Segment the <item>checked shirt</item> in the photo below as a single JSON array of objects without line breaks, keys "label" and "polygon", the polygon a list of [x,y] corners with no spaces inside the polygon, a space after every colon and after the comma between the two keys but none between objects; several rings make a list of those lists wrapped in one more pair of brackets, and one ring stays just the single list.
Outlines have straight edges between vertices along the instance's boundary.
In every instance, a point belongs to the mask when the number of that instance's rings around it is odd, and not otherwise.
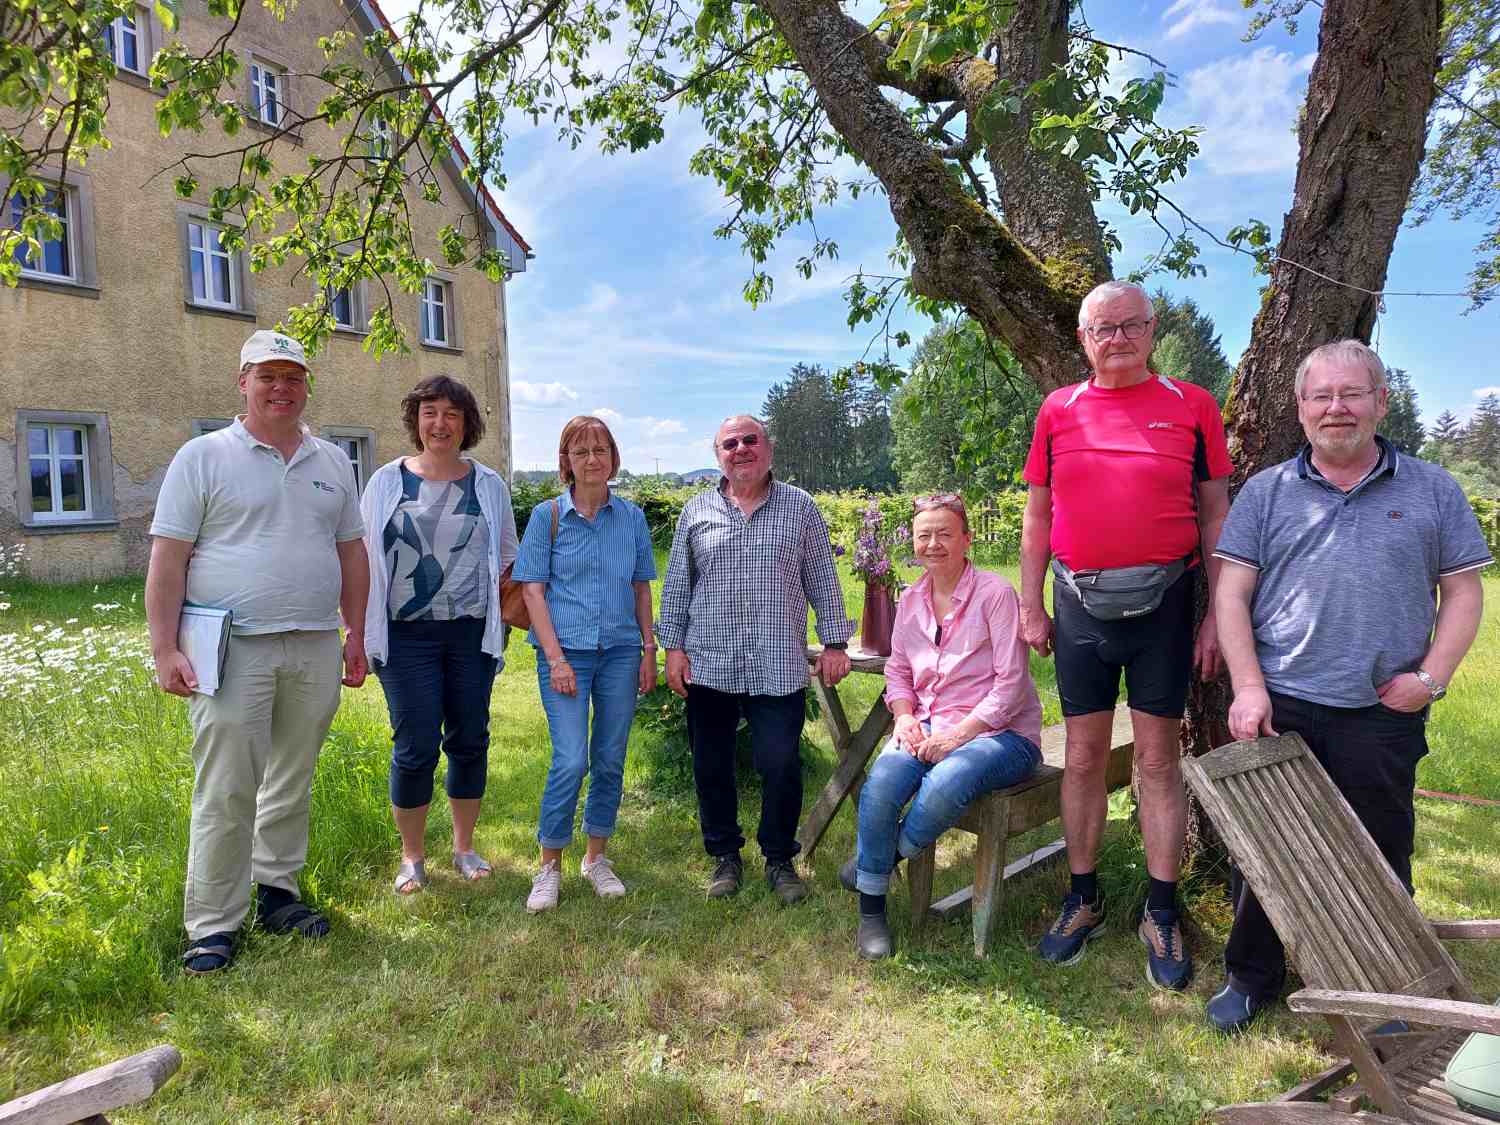
[{"label": "checked shirt", "polygon": [[657,636],[663,648],[685,650],[690,660],[692,683],[731,694],[784,695],[806,688],[809,676],[805,650],[808,604],[816,611],[818,636],[824,644],[846,642],[856,628],[846,615],[826,524],[807,492],[773,478],[765,501],[747,518],[720,487],[700,494],[684,507],[674,538],[661,597]]}]

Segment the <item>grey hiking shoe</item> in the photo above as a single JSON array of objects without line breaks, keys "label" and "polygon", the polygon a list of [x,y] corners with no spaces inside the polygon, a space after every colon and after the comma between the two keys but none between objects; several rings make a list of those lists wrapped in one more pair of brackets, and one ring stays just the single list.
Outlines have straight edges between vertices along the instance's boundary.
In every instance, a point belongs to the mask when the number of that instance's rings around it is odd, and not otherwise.
[{"label": "grey hiking shoe", "polygon": [[771,890],[783,905],[792,905],[800,902],[807,897],[808,891],[806,885],[796,871],[792,861],[768,862],[766,869],[766,880]]},{"label": "grey hiking shoe", "polygon": [[743,863],[738,853],[718,857],[714,871],[709,883],[707,892],[709,897],[722,898],[734,896],[740,891],[743,874]]},{"label": "grey hiking shoe", "polygon": [[856,939],[856,952],[861,959],[872,960],[882,959],[892,955],[893,947],[891,934],[885,913],[875,915],[861,914]]}]

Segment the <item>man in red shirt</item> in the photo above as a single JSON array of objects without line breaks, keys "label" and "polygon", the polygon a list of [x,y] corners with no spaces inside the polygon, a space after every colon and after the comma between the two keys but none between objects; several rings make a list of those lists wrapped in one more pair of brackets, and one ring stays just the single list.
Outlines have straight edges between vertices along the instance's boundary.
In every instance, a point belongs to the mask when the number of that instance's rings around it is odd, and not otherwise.
[{"label": "man in red shirt", "polygon": [[[1147,978],[1160,989],[1183,990],[1193,975],[1178,919],[1176,888],[1185,833],[1186,798],[1180,771],[1178,734],[1193,666],[1206,678],[1218,674],[1220,661],[1211,604],[1219,563],[1211,558],[1228,506],[1229,459],[1220,409],[1207,390],[1150,371],[1155,313],[1144,290],[1132,284],[1111,281],[1094,289],[1081,304],[1078,335],[1093,370],[1090,380],[1052,392],[1041,406],[1024,475],[1030,486],[1022,533],[1021,633],[1041,656],[1055,650],[1057,681],[1066,727],[1066,763],[1062,791],[1062,815],[1072,880],[1057,920],[1039,944],[1039,956],[1055,964],[1073,964],[1105,924],[1105,905],[1097,883],[1096,858],[1107,810],[1105,772],[1120,675],[1124,670],[1134,730],[1141,822],[1150,883],[1148,902],[1137,932],[1147,949]],[[1093,591],[1108,585],[1136,590],[1142,576],[1112,572],[1148,566],[1165,568],[1153,577],[1160,604],[1128,592],[1116,596],[1114,608],[1096,603]],[[1205,559],[1211,609],[1193,638],[1194,574]],[[1054,623],[1043,605],[1044,572],[1055,556]]]}]

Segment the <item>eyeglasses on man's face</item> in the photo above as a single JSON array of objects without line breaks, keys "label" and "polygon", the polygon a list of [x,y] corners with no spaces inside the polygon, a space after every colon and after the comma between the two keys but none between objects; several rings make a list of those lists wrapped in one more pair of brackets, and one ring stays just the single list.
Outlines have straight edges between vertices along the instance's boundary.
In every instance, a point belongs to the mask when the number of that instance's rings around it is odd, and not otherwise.
[{"label": "eyeglasses on man's face", "polygon": [[1303,400],[1317,408],[1326,409],[1336,402],[1341,402],[1351,407],[1361,404],[1376,393],[1374,388],[1367,387],[1362,389],[1343,389],[1336,391],[1320,391],[1313,394],[1303,394]]},{"label": "eyeglasses on man's face", "polygon": [[1096,343],[1104,343],[1113,339],[1117,332],[1122,332],[1127,340],[1135,340],[1141,338],[1155,318],[1148,318],[1141,320],[1130,320],[1116,324],[1111,323],[1089,324],[1085,330]]},{"label": "eyeglasses on man's face", "polygon": [[755,433],[749,433],[741,437],[733,436],[723,439],[720,443],[721,449],[726,452],[733,452],[742,445],[748,449],[756,447],[760,442],[760,436]]}]

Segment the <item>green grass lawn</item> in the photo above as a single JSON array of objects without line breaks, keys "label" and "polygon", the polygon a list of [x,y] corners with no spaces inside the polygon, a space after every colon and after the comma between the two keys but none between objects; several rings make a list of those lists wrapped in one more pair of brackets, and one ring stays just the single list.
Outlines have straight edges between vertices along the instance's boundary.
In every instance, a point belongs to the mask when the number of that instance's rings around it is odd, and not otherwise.
[{"label": "green grass lawn", "polygon": [[[389,735],[378,682],[348,691],[317,772],[306,893],[333,916],[334,935],[319,944],[252,933],[231,972],[193,979],[177,970],[190,771],[185,706],[149,686],[139,580],[48,590],[5,581],[0,621],[0,1100],[164,1040],[178,1045],[187,1062],[156,1100],[117,1121],[238,1122],[1120,1121],[1195,1122],[1223,1103],[1271,1096],[1327,1063],[1326,1031],[1279,1008],[1246,1037],[1226,1042],[1203,1024],[1202,1003],[1217,989],[1228,914],[1221,886],[1201,877],[1192,885],[1189,936],[1200,974],[1184,996],[1149,989],[1126,901],[1116,901],[1111,932],[1073,969],[1046,969],[1031,954],[1065,884],[1058,868],[1019,881],[1011,891],[990,961],[971,957],[968,917],[910,936],[902,887],[892,897],[899,956],[874,966],[853,958],[854,906],[835,878],[853,843],[853,815],[842,811],[808,870],[815,892],[800,908],[779,909],[750,860],[746,890],[729,902],[708,902],[694,802],[662,767],[672,740],[657,731],[636,734],[614,857],[631,893],[616,903],[595,901],[568,854],[560,909],[532,919],[521,909],[535,862],[535,815],[550,753],[530,649],[514,641],[494,695],[490,780],[477,844],[496,863],[493,880],[466,886],[448,868],[447,811],[435,802],[429,840],[432,888],[406,901],[390,894],[397,842],[385,798]],[[1417,898],[1431,916],[1500,917],[1500,808],[1419,801]],[[1494,610],[1447,700],[1436,709],[1422,786],[1500,799],[1500,658]],[[1138,884],[1141,855],[1118,797],[1103,872],[1111,887]],[[1453,948],[1482,995],[1500,992],[1500,943]],[[833,763],[821,725],[810,724],[809,801]],[[938,894],[962,885],[966,844],[946,844]],[[878,688],[875,677],[857,676],[844,695],[856,713]],[[1050,664],[1033,664],[1051,722],[1058,718]],[[742,791],[742,820],[753,835],[758,795]],[[1500,606],[1500,580],[1489,578],[1485,592]]]}]

